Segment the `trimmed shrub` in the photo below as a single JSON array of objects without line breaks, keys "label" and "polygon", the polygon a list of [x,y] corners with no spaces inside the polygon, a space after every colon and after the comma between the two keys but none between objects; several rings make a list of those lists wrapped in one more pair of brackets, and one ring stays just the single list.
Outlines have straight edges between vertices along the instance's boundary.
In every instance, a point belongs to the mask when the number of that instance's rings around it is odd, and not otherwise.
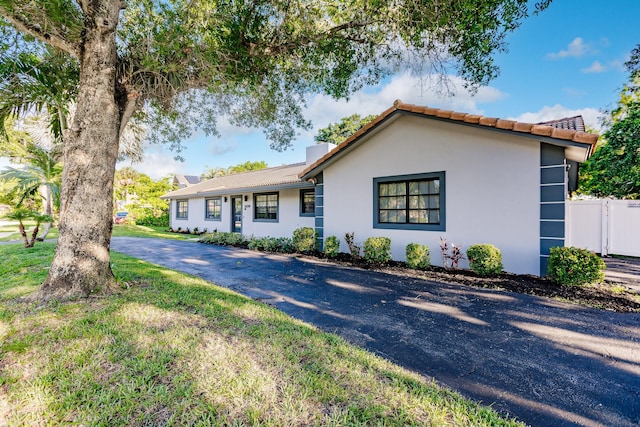
[{"label": "trimmed shrub", "polygon": [[428,246],[415,243],[409,243],[406,247],[406,262],[408,267],[415,269],[424,269],[429,267],[431,263],[430,260],[430,250]]},{"label": "trimmed shrub", "polygon": [[385,263],[391,260],[391,240],[386,237],[370,237],[365,240],[364,245],[364,257],[367,262],[379,264]]},{"label": "trimmed shrub", "polygon": [[604,277],[605,262],[594,253],[587,250],[574,247],[552,247],[550,251],[547,274],[549,278],[555,282],[565,286],[578,286],[602,281]]},{"label": "trimmed shrub", "polygon": [[227,246],[248,247],[249,241],[246,237],[241,234],[237,233],[225,232],[214,232],[216,233],[207,234],[201,237],[198,241],[202,243],[214,244],[218,245]]},{"label": "trimmed shrub", "polygon": [[471,270],[482,276],[501,273],[503,270],[501,251],[493,245],[489,244],[476,244],[471,246],[467,249],[466,253],[469,264]]},{"label": "trimmed shrub", "polygon": [[296,252],[303,253],[310,253],[315,251],[316,247],[316,241],[317,235],[316,231],[312,228],[308,227],[301,227],[293,231],[292,245]]},{"label": "trimmed shrub", "polygon": [[355,241],[355,233],[353,232],[347,233],[345,233],[345,241],[347,245],[352,258],[355,259],[359,259],[361,256],[361,248]]},{"label": "trimmed shrub", "polygon": [[334,258],[338,255],[340,246],[340,240],[335,236],[330,236],[325,239],[323,251],[325,255],[329,258]]}]

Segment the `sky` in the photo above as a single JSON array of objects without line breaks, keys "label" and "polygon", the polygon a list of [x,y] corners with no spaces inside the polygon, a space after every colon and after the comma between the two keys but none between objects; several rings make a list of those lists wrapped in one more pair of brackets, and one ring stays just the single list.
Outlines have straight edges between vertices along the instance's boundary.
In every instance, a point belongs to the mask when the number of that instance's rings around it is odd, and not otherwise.
[{"label": "sky", "polygon": [[[553,0],[548,9],[526,19],[518,29],[507,37],[508,51],[495,56],[501,75],[472,96],[463,90],[460,79],[454,76],[449,79],[458,89],[454,96],[443,96],[436,88],[421,85],[421,80],[405,72],[385,79],[375,86],[367,87],[352,95],[348,101],[337,101],[323,95],[310,96],[305,115],[313,124],[313,129],[301,132],[291,148],[283,152],[273,151],[259,129],[238,128],[223,124],[219,127],[222,137],[209,136],[199,133],[184,141],[183,162],[174,160],[175,154],[159,144],[146,147],[144,162],[131,166],[155,179],[175,173],[199,176],[208,167],[226,167],[248,161],[264,161],[273,166],[304,161],[306,147],[314,144],[313,137],[319,129],[355,113],[362,116],[381,113],[390,107],[397,98],[408,103],[532,123],[582,114],[587,125],[599,129],[601,112],[615,106],[621,88],[629,77],[623,66],[631,51],[640,41],[640,26],[636,23],[640,12],[640,0]],[[128,161],[117,164],[118,169],[128,166]]]}]

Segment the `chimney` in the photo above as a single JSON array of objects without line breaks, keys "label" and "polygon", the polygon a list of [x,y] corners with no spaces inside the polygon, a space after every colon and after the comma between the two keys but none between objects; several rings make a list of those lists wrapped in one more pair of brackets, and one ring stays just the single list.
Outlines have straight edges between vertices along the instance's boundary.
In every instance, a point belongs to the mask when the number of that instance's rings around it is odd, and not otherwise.
[{"label": "chimney", "polygon": [[336,147],[336,144],[328,143],[324,142],[324,143],[317,144],[306,147],[306,164],[307,166],[312,164],[319,159]]}]

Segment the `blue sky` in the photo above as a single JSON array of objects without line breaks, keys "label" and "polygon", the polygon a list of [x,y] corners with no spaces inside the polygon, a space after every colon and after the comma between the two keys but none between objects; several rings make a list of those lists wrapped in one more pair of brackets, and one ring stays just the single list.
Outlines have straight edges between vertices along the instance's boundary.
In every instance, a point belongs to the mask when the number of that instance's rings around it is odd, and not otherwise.
[{"label": "blue sky", "polygon": [[[640,0],[554,0],[548,9],[539,15],[530,17],[507,39],[509,51],[495,57],[502,73],[486,87],[481,88],[474,97],[461,90],[452,97],[439,97],[431,87],[420,88],[419,81],[407,74],[398,74],[373,87],[369,87],[353,95],[349,101],[336,101],[320,95],[310,98],[306,115],[314,124],[313,130],[301,133],[293,147],[282,153],[271,150],[261,132],[256,129],[242,129],[223,124],[220,129],[223,134],[221,138],[197,134],[185,142],[186,148],[183,152],[184,162],[175,161],[173,153],[160,146],[147,147],[145,162],[132,166],[156,179],[170,173],[199,175],[207,167],[225,167],[247,161],[265,160],[271,166],[303,161],[306,146],[313,144],[313,136],[318,129],[353,113],[364,115],[381,112],[390,107],[395,99],[410,103],[530,122],[534,122],[581,114],[589,126],[597,127],[599,111],[615,106],[619,90],[628,78],[623,65],[634,46],[640,43],[640,27],[637,22],[640,12]],[[451,81],[461,87],[459,79],[453,77]],[[122,162],[118,168],[128,165]]]}]

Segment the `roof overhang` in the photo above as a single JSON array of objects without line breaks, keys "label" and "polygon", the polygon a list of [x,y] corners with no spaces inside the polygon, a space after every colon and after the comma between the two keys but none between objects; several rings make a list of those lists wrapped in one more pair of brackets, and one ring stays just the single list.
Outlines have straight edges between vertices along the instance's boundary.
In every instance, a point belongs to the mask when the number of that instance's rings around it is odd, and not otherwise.
[{"label": "roof overhang", "polygon": [[296,189],[313,188],[313,183],[306,181],[300,181],[300,182],[281,184],[267,185],[254,187],[228,188],[224,187],[201,192],[177,194],[168,193],[159,197],[162,199],[185,199],[199,197],[206,197],[219,196],[249,193],[264,192],[275,191],[289,189]]}]

